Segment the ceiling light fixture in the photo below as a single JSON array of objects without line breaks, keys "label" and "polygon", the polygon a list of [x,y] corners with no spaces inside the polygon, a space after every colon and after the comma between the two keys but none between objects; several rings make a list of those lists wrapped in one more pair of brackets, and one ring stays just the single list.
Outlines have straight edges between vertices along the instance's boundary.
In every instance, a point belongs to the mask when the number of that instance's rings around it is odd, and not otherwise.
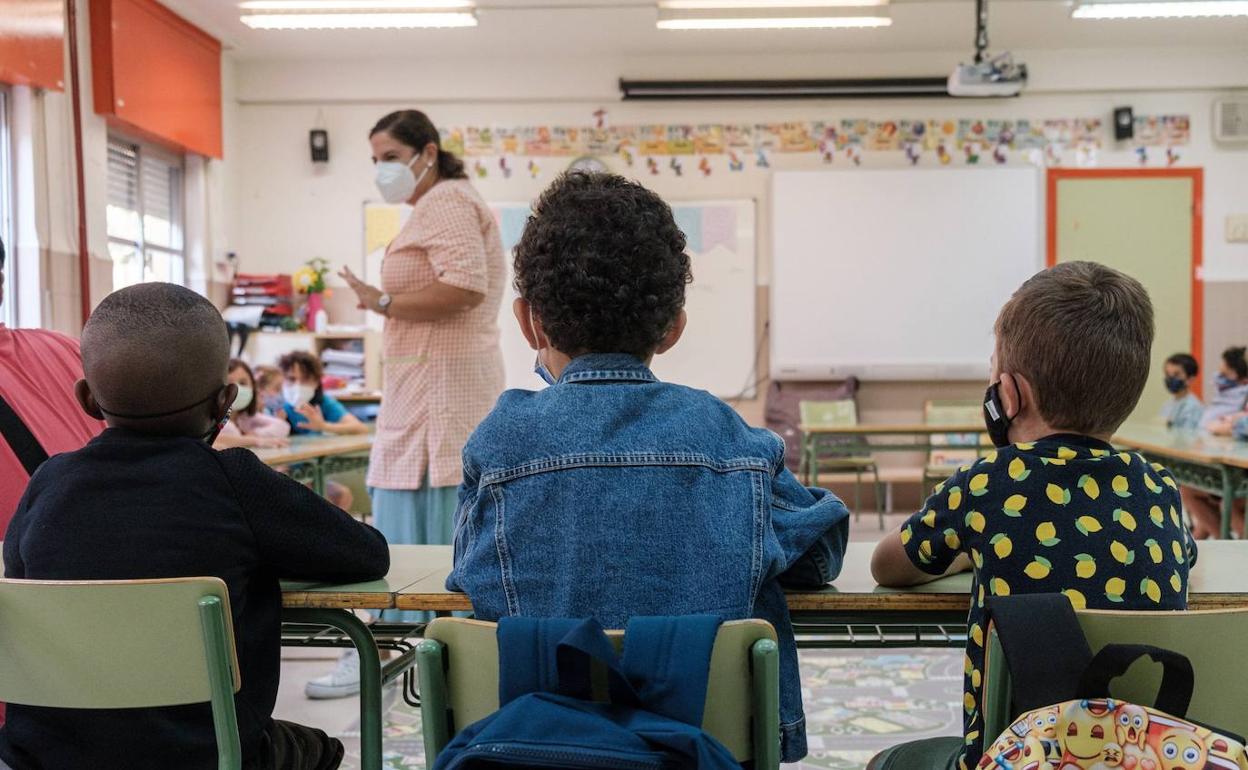
[{"label": "ceiling light fixture", "polygon": [[891,26],[892,21],[886,6],[886,0],[784,0],[765,4],[757,0],[659,0],[657,28],[671,30],[712,30],[874,28]]},{"label": "ceiling light fixture", "polygon": [[248,0],[239,4],[242,13],[240,20],[251,28],[269,30],[320,29],[397,29],[474,27],[478,24],[472,0]]},{"label": "ceiling light fixture", "polygon": [[1248,0],[1103,0],[1098,2],[1079,2],[1072,12],[1072,18],[1101,20],[1199,18],[1206,17],[1248,16]]}]

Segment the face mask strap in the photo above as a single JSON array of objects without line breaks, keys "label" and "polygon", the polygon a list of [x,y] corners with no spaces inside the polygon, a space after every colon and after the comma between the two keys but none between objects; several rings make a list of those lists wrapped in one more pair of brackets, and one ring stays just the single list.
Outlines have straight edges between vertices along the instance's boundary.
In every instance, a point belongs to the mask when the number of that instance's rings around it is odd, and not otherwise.
[{"label": "face mask strap", "polygon": [[97,400],[96,404],[100,411],[107,415],[118,418],[136,420],[161,418],[178,414],[188,411],[215,398],[225,386],[220,386],[206,397],[184,407],[165,412],[148,414],[124,414],[112,411],[104,407]]}]

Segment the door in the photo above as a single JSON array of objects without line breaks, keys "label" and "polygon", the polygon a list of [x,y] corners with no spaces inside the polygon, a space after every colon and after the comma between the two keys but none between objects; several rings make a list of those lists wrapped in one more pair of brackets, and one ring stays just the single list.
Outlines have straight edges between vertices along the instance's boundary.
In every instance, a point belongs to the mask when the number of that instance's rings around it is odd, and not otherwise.
[{"label": "door", "polygon": [[[1176,352],[1190,352],[1199,358],[1202,353],[1201,215],[1202,169],[1111,169],[1079,170],[1051,169],[1048,173],[1047,219],[1048,225],[1048,264],[1077,260],[1100,262],[1137,278],[1149,292],[1155,313],[1155,334],[1149,379],[1132,420],[1154,420],[1168,395],[1161,382],[1164,360]],[[1193,391],[1200,393],[1198,381]]]}]

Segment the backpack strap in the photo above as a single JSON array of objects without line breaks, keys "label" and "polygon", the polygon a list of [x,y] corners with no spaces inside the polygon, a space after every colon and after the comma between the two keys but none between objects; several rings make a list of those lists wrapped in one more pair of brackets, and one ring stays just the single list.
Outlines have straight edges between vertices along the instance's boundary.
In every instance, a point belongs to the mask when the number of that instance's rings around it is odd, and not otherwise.
[{"label": "backpack strap", "polygon": [[537,692],[559,692],[560,684],[558,646],[559,641],[581,622],[576,620],[539,618],[505,617],[499,620],[497,635],[499,654],[499,697],[500,707],[521,696]]},{"label": "backpack strap", "polygon": [[0,434],[13,452],[29,476],[33,476],[37,470],[48,458],[48,454],[20,417],[0,395]]},{"label": "backpack strap", "polygon": [[635,688],[641,702],[647,710],[697,727],[701,726],[709,678],[711,654],[722,618],[711,615],[673,617],[637,617],[630,620],[626,629],[622,667],[626,678]]},{"label": "backpack strap", "polygon": [[[1024,713],[1072,699],[1080,689],[1081,679],[1093,656],[1070,601],[1059,593],[995,597],[988,599],[987,609],[1002,647],[1012,684],[1014,714]],[[1036,647],[1037,640],[1043,640],[1043,649],[1038,651]]]},{"label": "backpack strap", "polygon": [[1102,648],[1093,658],[1082,676],[1077,696],[1082,699],[1108,697],[1110,680],[1123,675],[1136,660],[1147,657],[1163,665],[1163,675],[1158,694],[1153,704],[1155,708],[1173,717],[1186,718],[1194,689],[1194,673],[1190,660],[1182,654],[1148,645],[1126,644],[1109,644]]}]

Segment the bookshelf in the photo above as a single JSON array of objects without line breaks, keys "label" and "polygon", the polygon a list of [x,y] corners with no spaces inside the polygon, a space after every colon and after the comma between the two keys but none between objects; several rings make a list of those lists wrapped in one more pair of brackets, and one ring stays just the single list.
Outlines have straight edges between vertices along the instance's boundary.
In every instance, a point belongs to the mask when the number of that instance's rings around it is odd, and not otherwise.
[{"label": "bookshelf", "polygon": [[[290,352],[301,350],[311,352],[327,366],[327,375],[341,370],[333,365],[336,358],[353,361],[360,360],[355,354],[362,354],[363,387],[351,388],[368,394],[382,389],[381,356],[381,336],[375,331],[362,329],[357,331],[332,331],[324,333],[302,332],[254,332],[248,340],[244,358],[253,366],[262,364],[275,365],[280,357]],[[349,355],[336,357],[330,352],[330,361],[326,360],[326,351],[335,351]]]}]

